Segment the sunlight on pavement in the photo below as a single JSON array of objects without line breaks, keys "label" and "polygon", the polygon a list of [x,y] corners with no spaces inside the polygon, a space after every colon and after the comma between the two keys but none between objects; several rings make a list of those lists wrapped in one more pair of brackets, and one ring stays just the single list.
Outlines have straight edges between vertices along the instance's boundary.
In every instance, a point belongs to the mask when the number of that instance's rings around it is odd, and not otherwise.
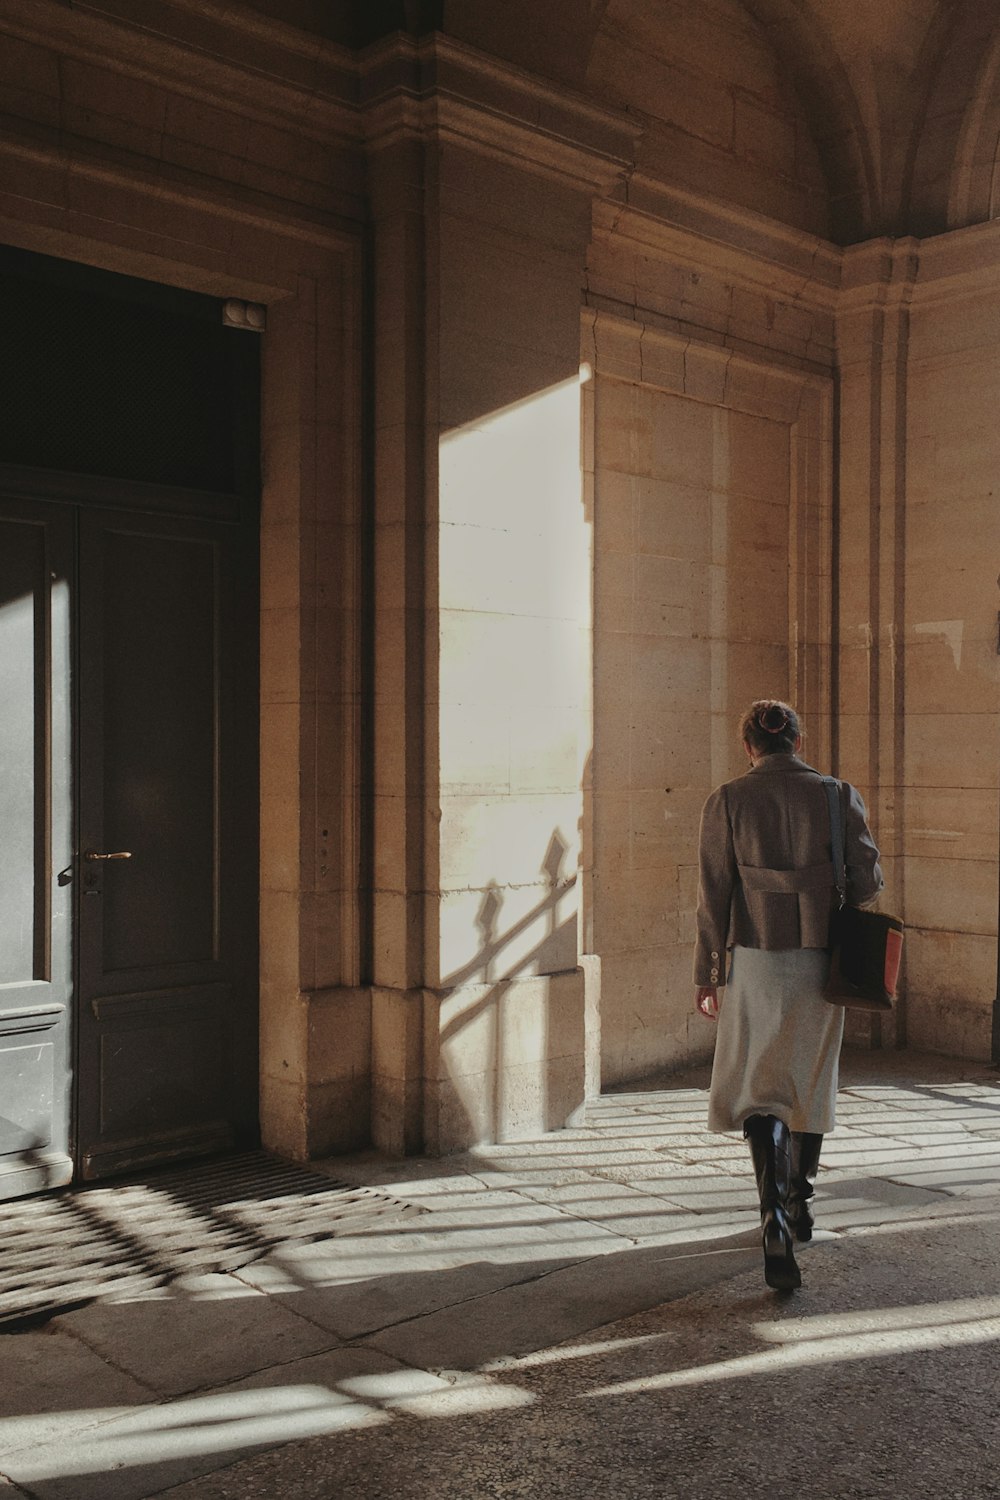
[{"label": "sunlight on pavement", "polygon": [[[424,1419],[453,1418],[523,1407],[537,1400],[531,1393],[472,1374],[460,1375],[450,1382],[423,1370],[403,1369],[346,1377],[333,1387],[303,1384],[224,1392],[142,1409],[115,1408],[63,1412],[58,1427],[44,1446],[4,1454],[4,1463],[23,1485],[72,1476],[181,1461],[211,1460],[252,1450],[263,1450],[294,1441],[384,1425],[403,1415]],[[4,1450],[4,1430],[11,1424],[0,1422],[0,1451]]]},{"label": "sunlight on pavement", "polygon": [[[621,1396],[763,1376],[781,1376],[794,1369],[842,1361],[889,1357],[1000,1341],[1000,1315],[960,1322],[928,1323],[922,1308],[918,1319],[900,1327],[864,1326],[875,1319],[867,1313],[857,1315],[857,1332],[811,1337],[808,1327],[788,1340],[784,1346],[707,1365],[672,1371],[599,1387],[581,1394],[586,1398]],[[761,1325],[755,1330],[764,1337],[778,1341],[784,1330],[775,1331],[772,1325]]]},{"label": "sunlight on pavement", "polygon": [[[58,1429],[44,1448],[4,1455],[4,1467],[23,1485],[72,1474],[94,1474],[110,1470],[277,1446],[292,1440],[319,1436],[390,1421],[389,1414],[324,1386],[288,1386],[249,1391],[221,1393],[122,1413],[120,1409],[103,1413],[70,1411],[61,1414],[68,1439],[61,1442]],[[80,1430],[90,1416],[96,1424],[88,1433]],[[0,1424],[0,1447],[2,1451],[4,1424]]]},{"label": "sunlight on pavement", "polygon": [[760,1323],[753,1325],[753,1331],[760,1337],[776,1343],[797,1343],[819,1338],[874,1334],[886,1330],[911,1330],[995,1321],[1000,1317],[1000,1297],[985,1297],[892,1308],[867,1308],[862,1311],[817,1316],[780,1324]]},{"label": "sunlight on pavement", "polygon": [[483,1373],[500,1372],[513,1365],[518,1369],[523,1369],[563,1363],[570,1360],[599,1356],[657,1342],[663,1337],[660,1333],[616,1339],[611,1339],[574,1346],[546,1349],[520,1356],[506,1356],[482,1366]]}]

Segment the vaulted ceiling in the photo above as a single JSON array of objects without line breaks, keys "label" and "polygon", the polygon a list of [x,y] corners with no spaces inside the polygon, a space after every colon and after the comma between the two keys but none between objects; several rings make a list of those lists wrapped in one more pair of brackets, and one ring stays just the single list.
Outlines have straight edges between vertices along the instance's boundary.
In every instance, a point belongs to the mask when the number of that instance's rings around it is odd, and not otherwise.
[{"label": "vaulted ceiling", "polygon": [[[804,115],[818,153],[829,197],[828,233],[846,244],[881,234],[931,234],[993,216],[994,174],[1000,128],[1000,5],[981,0],[739,0],[744,11],[766,39]],[[445,0],[440,18],[444,29],[528,68],[586,88],[588,64],[603,30],[617,25],[628,10],[642,18],[643,30],[661,27],[660,51],[668,56],[679,8],[710,20],[718,0],[713,0],[581,0]]]},{"label": "vaulted ceiling", "polygon": [[[732,14],[738,10],[755,42],[765,44],[782,78],[783,110],[806,124],[822,184],[824,233],[843,244],[881,235],[932,234],[992,217],[999,200],[994,184],[1000,137],[1000,5],[994,0],[244,0],[248,5],[356,48],[397,30],[419,35],[438,29],[506,61],[576,89],[606,97],[611,68],[604,66],[609,39],[632,29],[637,45],[668,65],[680,30],[732,32]],[[711,49],[706,47],[700,62],[684,61],[692,99],[709,97],[713,83]],[[812,193],[807,162],[801,166],[799,192]],[[788,217],[806,225],[809,210],[789,211]],[[763,203],[762,210],[782,216],[782,208]],[[619,88],[612,102],[629,107]]]},{"label": "vaulted ceiling", "polygon": [[798,92],[820,151],[831,194],[832,228],[837,238],[850,241],[878,234],[934,233],[993,216],[992,180],[998,140],[997,73],[1000,62],[1000,6],[976,0],[790,0],[743,0],[745,7],[763,27]]}]

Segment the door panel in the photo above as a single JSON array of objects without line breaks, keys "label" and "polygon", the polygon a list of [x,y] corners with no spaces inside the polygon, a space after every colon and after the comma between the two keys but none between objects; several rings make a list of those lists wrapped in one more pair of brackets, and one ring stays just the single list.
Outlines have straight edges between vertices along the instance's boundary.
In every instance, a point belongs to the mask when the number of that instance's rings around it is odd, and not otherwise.
[{"label": "door panel", "polygon": [[[256,1091],[256,823],[255,734],[248,707],[256,699],[254,651],[246,646],[254,595],[241,564],[241,528],[204,520],[82,511],[80,550],[81,769],[80,780],[79,1157],[84,1177],[100,1176],[143,1161],[229,1145],[252,1129]],[[94,860],[94,855],[127,854],[128,858]]]},{"label": "door panel", "polygon": [[101,617],[95,646],[102,664],[104,693],[102,814],[103,846],[112,851],[138,844],[129,861],[107,861],[100,909],[105,971],[149,970],[217,960],[218,853],[216,831],[216,802],[219,541],[210,537],[143,536],[108,527],[101,531]]},{"label": "door panel", "polygon": [[70,790],[70,637],[74,515],[70,509],[3,500],[0,505],[0,829],[3,853],[0,863],[0,1198],[66,1182],[72,1173],[70,1130],[72,1083],[70,1048],[72,861]]}]

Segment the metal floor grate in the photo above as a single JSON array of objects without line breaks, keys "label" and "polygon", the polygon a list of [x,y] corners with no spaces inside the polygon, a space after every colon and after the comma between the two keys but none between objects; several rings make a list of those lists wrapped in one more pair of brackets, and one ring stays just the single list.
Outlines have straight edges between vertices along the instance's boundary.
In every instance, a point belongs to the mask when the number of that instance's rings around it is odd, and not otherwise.
[{"label": "metal floor grate", "polygon": [[138,1177],[0,1204],[0,1331],[11,1330],[102,1297],[129,1295],[161,1285],[188,1272],[233,1271],[266,1254],[273,1246],[291,1241],[307,1242],[365,1231],[384,1220],[413,1216],[426,1210],[372,1190],[341,1182],[256,1152],[155,1172]]}]

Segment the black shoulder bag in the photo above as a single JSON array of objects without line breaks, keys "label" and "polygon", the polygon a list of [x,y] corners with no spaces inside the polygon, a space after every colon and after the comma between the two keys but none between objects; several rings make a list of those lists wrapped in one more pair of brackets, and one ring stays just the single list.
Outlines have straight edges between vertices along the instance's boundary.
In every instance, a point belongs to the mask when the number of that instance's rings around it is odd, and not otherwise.
[{"label": "black shoulder bag", "polygon": [[904,923],[896,917],[847,905],[844,839],[839,782],[833,777],[823,777],[829,807],[834,873],[839,906],[831,915],[831,971],[824,995],[829,1003],[855,1009],[870,1011],[889,1011],[895,994],[901,957]]}]

